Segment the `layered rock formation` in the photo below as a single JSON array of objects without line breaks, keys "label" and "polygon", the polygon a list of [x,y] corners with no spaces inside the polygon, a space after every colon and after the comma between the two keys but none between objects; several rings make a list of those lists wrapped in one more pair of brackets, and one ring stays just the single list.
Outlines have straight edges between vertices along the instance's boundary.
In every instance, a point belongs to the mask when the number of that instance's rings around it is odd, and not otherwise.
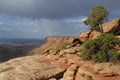
[{"label": "layered rock formation", "polygon": [[40,54],[45,52],[45,51],[50,49],[56,46],[62,45],[67,43],[68,44],[72,43],[72,42],[75,37],[67,36],[50,36],[46,38],[46,40],[45,44],[42,45],[42,46],[35,49],[31,51],[31,53],[36,54]]},{"label": "layered rock formation", "polygon": [[99,32],[94,30],[89,32],[84,32],[78,35],[78,39],[82,42],[84,42],[89,39],[94,39],[102,33]]},{"label": "layered rock formation", "polygon": [[4,63],[0,64],[0,80],[47,80],[53,77],[57,79],[61,78],[61,77],[65,71],[68,65],[67,64],[63,64],[59,62],[55,62],[57,61],[50,59],[49,57],[39,56],[41,55],[37,56],[39,55],[35,56],[32,56],[17,58]]},{"label": "layered rock formation", "polygon": [[119,76],[120,74],[120,64],[108,63],[98,63],[100,64],[96,64],[94,67],[95,72],[98,74],[105,74],[103,75],[107,77],[112,76]]},{"label": "layered rock formation", "polygon": [[116,35],[120,35],[120,18],[113,20],[109,22],[105,23],[98,27],[102,27],[102,31],[106,33],[112,33]]},{"label": "layered rock formation", "polygon": [[[97,27],[100,27],[101,31],[103,31],[103,33],[114,33],[112,34],[117,35],[118,38],[120,38],[119,34],[120,36],[120,18],[113,20],[109,22],[103,24]],[[93,30],[93,31],[84,32],[79,34],[78,36],[79,40],[83,42],[89,39],[93,39],[100,35],[101,33],[97,31]]]}]

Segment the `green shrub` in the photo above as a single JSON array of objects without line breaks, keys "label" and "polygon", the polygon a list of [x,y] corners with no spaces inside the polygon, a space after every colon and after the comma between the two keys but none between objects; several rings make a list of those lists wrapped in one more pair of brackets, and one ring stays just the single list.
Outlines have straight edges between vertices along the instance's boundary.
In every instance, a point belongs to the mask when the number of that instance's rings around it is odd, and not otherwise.
[{"label": "green shrub", "polygon": [[64,45],[58,46],[55,47],[54,50],[58,50],[67,49],[67,46],[70,44],[65,43]]},{"label": "green shrub", "polygon": [[110,52],[109,53],[110,59],[109,59],[111,62],[115,62],[119,60],[120,54],[120,52],[119,54],[116,50],[112,49],[108,51]]},{"label": "green shrub", "polygon": [[96,62],[106,62],[107,60],[106,59],[106,55],[100,52],[94,55],[93,56],[92,60],[94,60]]},{"label": "green shrub", "polygon": [[120,55],[120,53],[117,52],[115,48],[115,46],[119,46],[120,44],[120,39],[116,38],[115,36],[111,34],[106,34],[104,33],[102,34],[95,39],[93,40],[87,40],[83,45],[84,47],[83,52],[81,56],[83,59],[88,60],[93,60],[97,62],[106,62],[113,61],[117,61]]}]

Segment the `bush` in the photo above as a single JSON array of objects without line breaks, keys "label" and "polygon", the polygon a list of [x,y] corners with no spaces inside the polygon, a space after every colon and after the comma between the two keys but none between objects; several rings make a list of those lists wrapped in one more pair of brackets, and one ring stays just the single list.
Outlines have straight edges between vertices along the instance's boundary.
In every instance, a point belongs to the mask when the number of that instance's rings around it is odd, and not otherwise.
[{"label": "bush", "polygon": [[92,60],[94,60],[96,62],[106,62],[107,61],[106,56],[106,55],[99,52],[99,54],[98,52],[95,56],[94,54]]},{"label": "bush", "polygon": [[65,43],[64,45],[58,46],[53,49],[56,50],[59,51],[57,50],[67,49],[67,46],[70,44]]},{"label": "bush", "polygon": [[84,48],[83,52],[81,56],[83,59],[88,60],[93,60],[97,62],[105,62],[114,61],[114,62],[118,61],[120,54],[120,52],[119,54],[115,48],[115,46],[119,46],[120,44],[120,39],[116,38],[115,36],[111,34],[106,34],[104,33],[102,34],[95,39],[93,40],[88,40],[83,44]]},{"label": "bush", "polygon": [[115,62],[119,60],[120,54],[120,52],[119,54],[116,50],[112,49],[108,51],[110,52],[109,53],[110,59],[109,59],[111,62]]}]

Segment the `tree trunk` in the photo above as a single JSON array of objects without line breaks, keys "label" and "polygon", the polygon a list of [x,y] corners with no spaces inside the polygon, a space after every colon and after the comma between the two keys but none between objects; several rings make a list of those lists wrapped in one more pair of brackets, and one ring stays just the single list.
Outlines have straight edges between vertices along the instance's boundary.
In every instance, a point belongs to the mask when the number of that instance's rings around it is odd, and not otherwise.
[{"label": "tree trunk", "polygon": [[100,26],[100,32],[103,33],[103,28],[101,23]]}]

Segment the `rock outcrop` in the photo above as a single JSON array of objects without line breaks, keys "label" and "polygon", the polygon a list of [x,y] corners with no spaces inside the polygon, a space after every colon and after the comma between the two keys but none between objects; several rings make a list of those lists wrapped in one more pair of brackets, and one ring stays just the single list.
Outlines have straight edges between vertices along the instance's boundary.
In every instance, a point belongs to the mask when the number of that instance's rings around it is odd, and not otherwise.
[{"label": "rock outcrop", "polygon": [[4,63],[0,64],[0,80],[48,80],[53,77],[57,79],[61,78],[67,67],[67,66],[68,65],[57,62],[54,61],[48,57],[43,57],[45,56],[41,57],[40,54],[38,57],[38,55],[36,56],[30,56],[18,58],[14,59]]},{"label": "rock outcrop", "polygon": [[69,44],[73,42],[71,41],[73,41],[75,37],[67,36],[50,36],[46,38],[45,44],[44,44],[40,47],[38,47],[38,48],[31,51],[31,53],[38,54],[46,52],[45,51],[57,46],[62,45],[68,43]]},{"label": "rock outcrop", "polygon": [[116,65],[109,63],[103,63],[97,64],[91,61],[85,61],[83,60],[78,56],[75,54],[80,54],[81,52],[81,46],[79,45],[77,45],[73,47],[68,47],[67,49],[63,49],[59,51],[57,51],[52,49],[48,50],[50,51],[48,55],[47,51],[43,56],[43,54],[35,55],[24,57],[13,59],[4,63],[1,63],[0,66],[0,80],[119,80],[120,78],[120,64]]},{"label": "rock outcrop", "polygon": [[120,18],[113,20],[109,22],[103,24],[99,27],[102,27],[102,31],[106,33],[112,33],[116,35],[120,35]]},{"label": "rock outcrop", "polygon": [[89,39],[94,39],[101,34],[100,32],[93,30],[95,31],[85,32],[81,33],[78,35],[78,39],[82,42],[84,42]]},{"label": "rock outcrop", "polygon": [[104,76],[114,76],[118,75],[116,76],[120,75],[120,64],[108,63],[98,63],[100,64],[96,64],[94,67],[94,69],[97,74],[104,74]]}]

